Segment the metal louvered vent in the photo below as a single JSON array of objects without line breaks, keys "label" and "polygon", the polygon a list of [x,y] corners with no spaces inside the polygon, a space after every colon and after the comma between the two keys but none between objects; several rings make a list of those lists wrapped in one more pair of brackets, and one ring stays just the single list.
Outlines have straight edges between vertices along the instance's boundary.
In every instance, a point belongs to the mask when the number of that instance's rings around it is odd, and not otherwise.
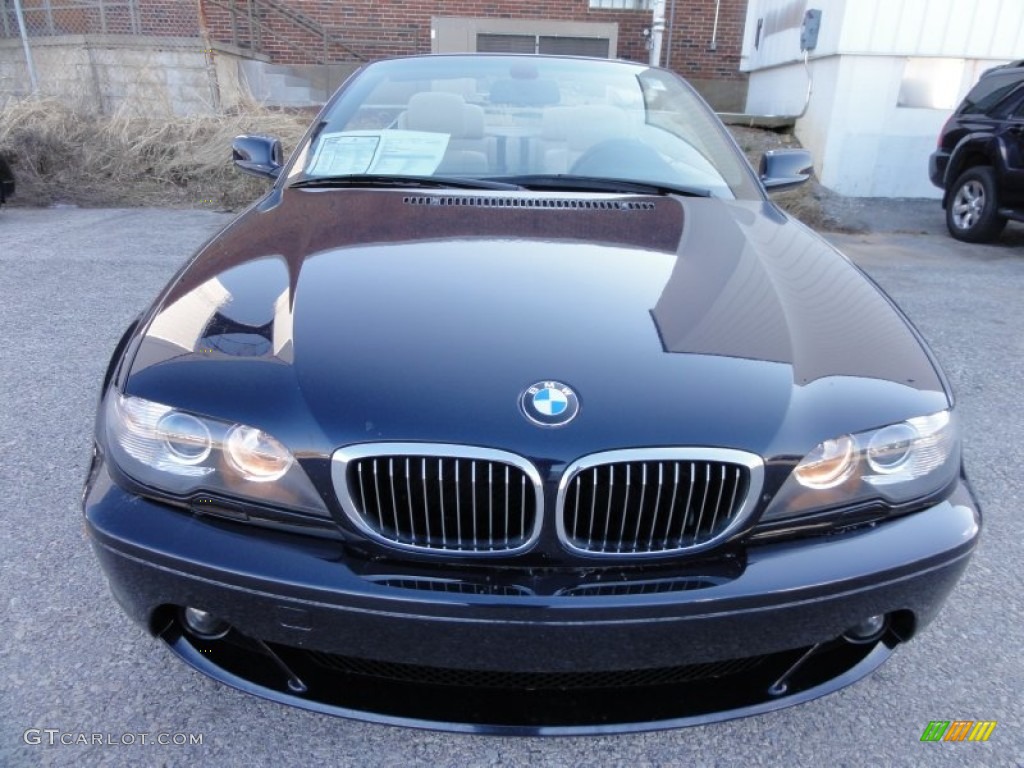
[{"label": "metal louvered vent", "polygon": [[539,534],[543,506],[540,478],[533,466],[514,454],[474,447],[407,443],[381,443],[343,448],[334,454],[332,473],[335,488],[344,511],[356,526],[373,539],[404,549],[473,555],[498,555],[521,551],[531,546]]},{"label": "metal louvered vent", "polygon": [[512,209],[588,210],[629,211],[650,211],[656,209],[656,203],[648,201],[631,201],[553,198],[514,197],[461,196],[405,196],[402,201],[407,205],[422,206],[453,207],[453,206],[487,208]]},{"label": "metal louvered vent", "polygon": [[557,522],[560,540],[571,550],[590,555],[626,557],[704,550],[725,539],[751,513],[759,495],[763,477],[763,463],[759,457],[744,452],[719,449],[642,449],[595,454],[574,463],[567,471],[560,487]]}]

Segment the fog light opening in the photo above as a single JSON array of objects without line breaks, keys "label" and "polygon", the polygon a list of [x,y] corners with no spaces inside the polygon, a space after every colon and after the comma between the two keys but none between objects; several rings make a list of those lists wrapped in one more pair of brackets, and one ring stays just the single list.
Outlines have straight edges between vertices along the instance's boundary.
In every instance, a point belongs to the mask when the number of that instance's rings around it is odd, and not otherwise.
[{"label": "fog light opening", "polygon": [[883,614],[871,615],[859,623],[847,629],[842,638],[853,644],[865,644],[872,643],[880,639],[886,631],[888,624],[887,616]]},{"label": "fog light opening", "polygon": [[194,607],[186,607],[183,611],[183,621],[189,632],[198,638],[205,640],[215,640],[220,639],[227,635],[231,628],[228,623],[211,613]]}]

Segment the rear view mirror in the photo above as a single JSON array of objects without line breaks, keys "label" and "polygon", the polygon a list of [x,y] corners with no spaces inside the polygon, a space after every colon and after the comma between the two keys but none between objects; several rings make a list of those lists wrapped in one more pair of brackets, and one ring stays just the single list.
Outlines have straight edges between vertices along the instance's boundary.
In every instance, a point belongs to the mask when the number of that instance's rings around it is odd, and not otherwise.
[{"label": "rear view mirror", "polygon": [[760,179],[765,188],[771,191],[792,187],[806,182],[813,174],[813,160],[809,151],[802,149],[785,149],[781,150],[770,150],[764,153],[761,160],[759,172]]},{"label": "rear view mirror", "polygon": [[283,164],[283,151],[280,141],[274,137],[263,135],[243,135],[235,138],[232,143],[232,156],[235,166],[242,171],[249,174],[272,179],[276,179],[279,174]]}]

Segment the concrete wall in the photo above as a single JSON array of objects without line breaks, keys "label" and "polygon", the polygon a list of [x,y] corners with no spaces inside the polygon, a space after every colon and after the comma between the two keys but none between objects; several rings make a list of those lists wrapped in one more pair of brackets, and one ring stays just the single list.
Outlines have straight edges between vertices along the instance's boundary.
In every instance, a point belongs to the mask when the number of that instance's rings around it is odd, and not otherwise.
[{"label": "concrete wall", "polygon": [[[31,48],[41,95],[60,98],[75,108],[108,114],[118,110],[141,114],[210,114],[216,111],[217,101],[223,110],[235,107],[249,98],[239,77],[238,63],[243,53],[220,45],[214,47],[212,60],[216,74],[213,78],[207,52],[198,38],[140,37],[116,35],[74,35],[31,39]],[[0,102],[11,96],[27,95],[31,87],[20,40],[0,40]]]},{"label": "concrete wall", "polygon": [[823,184],[840,193],[855,196],[902,197],[939,197],[941,193],[927,178],[927,162],[940,129],[956,105],[985,69],[1024,55],[1024,3],[1019,0],[900,0],[752,0],[749,7],[741,68],[750,73],[746,111],[758,114],[795,115],[803,111],[807,80],[799,43],[804,10],[811,7],[823,10],[818,46],[810,53],[808,65],[813,81],[813,95],[806,113],[796,124],[796,135],[814,155],[817,173]]}]

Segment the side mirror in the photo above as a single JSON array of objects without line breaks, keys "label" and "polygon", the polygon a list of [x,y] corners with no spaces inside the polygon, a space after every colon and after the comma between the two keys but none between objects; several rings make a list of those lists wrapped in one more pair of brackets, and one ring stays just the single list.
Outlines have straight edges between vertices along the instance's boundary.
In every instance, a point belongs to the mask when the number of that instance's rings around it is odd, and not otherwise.
[{"label": "side mirror", "polygon": [[767,190],[772,191],[796,186],[805,182],[813,175],[813,160],[809,151],[802,149],[785,149],[781,150],[770,150],[764,153],[760,162],[759,175],[761,182]]},{"label": "side mirror", "polygon": [[274,137],[262,135],[243,135],[235,138],[232,143],[232,158],[235,165],[239,170],[249,174],[266,178],[276,179],[280,172],[283,164],[283,151],[280,141]]}]

